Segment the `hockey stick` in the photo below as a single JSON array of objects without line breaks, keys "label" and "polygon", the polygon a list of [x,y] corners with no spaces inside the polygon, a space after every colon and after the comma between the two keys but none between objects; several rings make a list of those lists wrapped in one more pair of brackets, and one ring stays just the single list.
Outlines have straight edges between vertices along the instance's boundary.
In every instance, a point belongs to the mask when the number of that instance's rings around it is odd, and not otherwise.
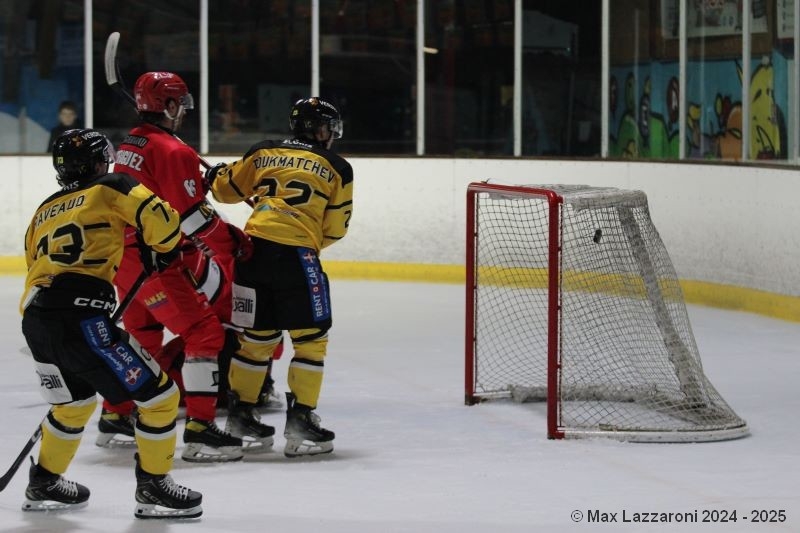
[{"label": "hockey stick", "polygon": [[[9,469],[0,479],[0,493],[4,490],[18,470],[27,455],[42,436],[42,426],[44,419],[39,424]],[[116,324],[139,290],[148,277],[148,273],[143,271],[135,281],[130,290],[111,317],[112,323]]]},{"label": "hockey stick", "polygon": [[4,490],[18,470],[25,457],[30,451],[42,435],[42,430],[41,426],[45,419],[43,419],[31,436],[9,469],[0,479],[0,491]]},{"label": "hockey stick", "polygon": [[136,103],[135,98],[127,91],[122,82],[116,57],[119,40],[120,36],[119,32],[114,32],[109,35],[106,45],[104,60],[106,79],[109,86],[122,97],[135,107]]},{"label": "hockey stick", "polygon": [[[136,101],[134,97],[126,88],[122,80],[117,59],[117,52],[120,36],[120,32],[112,32],[109,36],[107,40],[104,57],[105,72],[107,84],[116,92],[136,108]],[[206,169],[210,169],[213,166],[198,154],[198,158],[201,165]],[[244,201],[251,207],[254,207],[254,201],[249,198]],[[173,137],[185,144],[176,134],[172,133]]]},{"label": "hockey stick", "polygon": [[[117,59],[117,52],[120,36],[120,32],[112,32],[107,39],[104,58],[105,72],[107,84],[121,96],[136,108],[136,101],[134,97],[126,88],[122,80]],[[199,164],[208,170],[212,166],[198,154]],[[178,136],[173,133],[172,136],[183,142]]]},{"label": "hockey stick", "polygon": [[143,270],[139,275],[124,298],[111,317],[112,323],[115,324],[121,320],[122,316],[142,286],[149,276],[147,272]]}]

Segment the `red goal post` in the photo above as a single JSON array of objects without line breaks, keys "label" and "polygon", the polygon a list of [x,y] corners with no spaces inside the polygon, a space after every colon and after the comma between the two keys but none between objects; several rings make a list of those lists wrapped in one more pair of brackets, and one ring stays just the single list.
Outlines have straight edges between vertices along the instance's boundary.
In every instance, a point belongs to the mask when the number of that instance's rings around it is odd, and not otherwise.
[{"label": "red goal post", "polygon": [[[481,401],[475,391],[476,362],[475,351],[475,313],[477,282],[477,271],[475,263],[477,237],[476,198],[479,192],[518,195],[529,197],[539,197],[547,201],[549,222],[548,235],[550,242],[559,242],[559,207],[563,200],[557,193],[552,190],[530,187],[502,185],[485,183],[473,183],[468,186],[467,198],[466,251],[466,322],[465,403],[469,406]],[[557,247],[550,247],[547,258],[548,266],[548,275],[547,328],[548,332],[547,349],[548,368],[559,368],[558,333],[559,308],[558,289],[558,266],[559,256]],[[563,438],[563,432],[557,428],[557,404],[555,400],[559,381],[557,372],[550,372],[548,376],[548,434],[553,438]]]}]

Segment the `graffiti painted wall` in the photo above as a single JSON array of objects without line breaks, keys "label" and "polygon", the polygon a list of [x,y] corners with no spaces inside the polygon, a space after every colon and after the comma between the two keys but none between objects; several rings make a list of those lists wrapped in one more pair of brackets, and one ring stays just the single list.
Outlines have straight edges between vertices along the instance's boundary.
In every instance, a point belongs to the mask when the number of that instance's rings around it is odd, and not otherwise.
[{"label": "graffiti painted wall", "polygon": [[[609,156],[625,158],[675,158],[679,157],[678,106],[679,99],[678,62],[644,64],[612,67],[610,83],[610,135]],[[739,60],[721,60],[693,61],[687,62],[687,107],[686,154],[688,158],[721,159],[740,159],[742,151],[742,69]],[[751,159],[786,159],[787,153],[786,112],[788,108],[788,66],[786,58],[780,53],[775,52],[753,60],[751,67],[750,91],[751,127],[749,154]]]},{"label": "graffiti painted wall", "polygon": [[627,158],[677,158],[679,149],[678,122],[678,63],[652,63],[612,68],[610,82],[610,133],[609,156]]}]

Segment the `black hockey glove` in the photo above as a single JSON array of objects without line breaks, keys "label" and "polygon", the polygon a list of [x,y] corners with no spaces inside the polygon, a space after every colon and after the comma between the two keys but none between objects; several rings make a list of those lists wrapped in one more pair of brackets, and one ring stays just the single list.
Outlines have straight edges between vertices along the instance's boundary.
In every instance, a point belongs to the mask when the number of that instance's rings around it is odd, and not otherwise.
[{"label": "black hockey glove", "polygon": [[203,181],[203,186],[206,193],[211,189],[219,171],[223,168],[226,167],[226,163],[219,163],[206,170]]},{"label": "black hockey glove", "polygon": [[161,272],[168,268],[175,260],[179,258],[181,254],[179,245],[167,252],[158,252],[147,246],[139,237],[139,250],[143,268],[148,275],[155,273]]}]

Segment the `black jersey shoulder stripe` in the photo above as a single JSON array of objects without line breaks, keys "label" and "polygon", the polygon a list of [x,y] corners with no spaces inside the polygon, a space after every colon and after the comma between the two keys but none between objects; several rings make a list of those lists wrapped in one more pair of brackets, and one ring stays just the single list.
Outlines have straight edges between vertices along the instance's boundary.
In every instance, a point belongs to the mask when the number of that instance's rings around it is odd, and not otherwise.
[{"label": "black jersey shoulder stripe", "polygon": [[112,173],[102,177],[94,183],[99,185],[107,186],[124,195],[128,195],[133,188],[139,185],[139,184],[134,178],[127,174],[123,173]]},{"label": "black jersey shoulder stripe", "polygon": [[333,210],[340,209],[344,207],[352,205],[354,203],[351,201],[347,201],[340,204],[330,204],[324,209],[329,210]]},{"label": "black jersey shoulder stripe", "polygon": [[137,229],[141,232],[143,228],[141,222],[141,215],[145,207],[155,199],[157,195],[153,194],[146,199],[142,201],[136,212],[135,216],[135,220],[137,225]]},{"label": "black jersey shoulder stripe", "polygon": [[84,259],[83,261],[83,265],[87,266],[100,265],[106,264],[109,260],[106,258],[101,258],[99,259]]},{"label": "black jersey shoulder stripe", "polygon": [[234,191],[241,198],[245,198],[244,194],[241,190],[235,183],[231,177],[228,181],[228,183]]},{"label": "black jersey shoulder stripe", "polygon": [[323,238],[325,239],[336,240],[340,240],[344,237],[340,237],[328,235],[324,235]]},{"label": "black jersey shoulder stripe", "polygon": [[96,181],[77,187],[65,188],[58,191],[52,194],[43,201],[39,206],[36,211],[38,212],[43,206],[60,198],[67,195],[80,192],[85,190],[96,183]]},{"label": "black jersey shoulder stripe", "polygon": [[107,222],[104,222],[100,223],[88,224],[83,226],[84,230],[90,230],[103,229],[110,228],[111,224]]},{"label": "black jersey shoulder stripe", "polygon": [[159,244],[164,244],[168,242],[172,239],[178,234],[179,234],[181,230],[179,226],[176,230],[162,240]]},{"label": "black jersey shoulder stripe", "polygon": [[343,158],[337,154],[325,148],[313,145],[309,151],[321,156],[329,162],[333,168],[341,177],[341,181],[343,186],[353,182],[353,173],[351,165]]},{"label": "black jersey shoulder stripe", "polygon": [[265,140],[251,146],[247,152],[244,155],[242,159],[246,159],[251,156],[258,151],[264,149],[269,149],[274,148],[280,144],[274,141],[270,140]]},{"label": "black jersey shoulder stripe", "polygon": [[314,189],[313,194],[322,198],[326,200],[330,200],[330,197],[320,191]]},{"label": "black jersey shoulder stripe", "polygon": [[96,185],[103,185],[108,186],[117,190],[123,194],[127,195],[134,186],[138,185],[138,182],[127,174],[119,173],[111,173],[83,184],[77,187],[64,188],[52,194],[41,203],[37,209],[38,210],[45,205],[63,196],[84,191]]},{"label": "black jersey shoulder stripe", "polygon": [[334,159],[328,159],[333,163],[334,168],[341,177],[343,187],[353,182],[353,171],[350,163],[340,156],[336,154],[331,153],[334,157]]},{"label": "black jersey shoulder stripe", "polygon": [[344,158],[332,151],[323,147],[314,145],[308,150],[319,155],[326,159],[333,167],[336,172],[341,176],[342,184],[343,186],[353,182],[353,173],[351,165]]},{"label": "black jersey shoulder stripe", "polygon": [[337,173],[342,177],[342,185],[346,185],[353,182],[353,167],[340,155],[320,146],[312,146],[309,148],[286,146],[286,148],[294,148],[297,150],[303,150],[314,153],[326,159]]},{"label": "black jersey shoulder stripe", "polygon": [[53,194],[48,197],[37,207],[36,212],[38,212],[45,205],[65,195],[79,191],[81,189],[72,189],[66,190],[62,189]]}]

